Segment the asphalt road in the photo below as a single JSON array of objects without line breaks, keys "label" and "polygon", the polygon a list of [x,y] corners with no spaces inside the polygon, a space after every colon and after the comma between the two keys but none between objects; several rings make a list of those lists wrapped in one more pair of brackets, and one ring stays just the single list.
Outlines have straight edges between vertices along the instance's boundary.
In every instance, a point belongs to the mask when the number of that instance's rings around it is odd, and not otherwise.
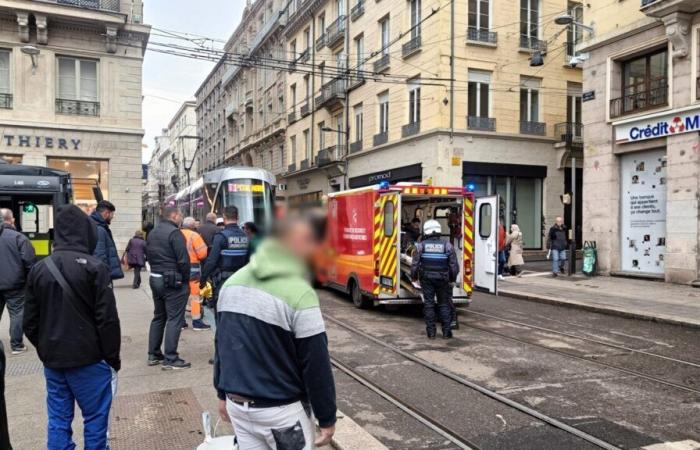
[{"label": "asphalt road", "polygon": [[[700,442],[700,331],[673,326],[604,315],[574,309],[476,293],[471,309],[460,313],[462,326],[452,341],[426,341],[420,311],[405,308],[393,311],[381,309],[358,310],[343,296],[323,290],[321,294],[324,313],[434,364],[622,448],[638,448],[656,443],[689,439]],[[483,449],[563,449],[592,448],[589,444],[570,437],[536,420],[494,402],[417,364],[411,362],[327,321],[332,355],[461,434]],[[436,449],[455,448],[450,443],[345,375],[337,374],[339,404],[342,409],[391,449]]]}]

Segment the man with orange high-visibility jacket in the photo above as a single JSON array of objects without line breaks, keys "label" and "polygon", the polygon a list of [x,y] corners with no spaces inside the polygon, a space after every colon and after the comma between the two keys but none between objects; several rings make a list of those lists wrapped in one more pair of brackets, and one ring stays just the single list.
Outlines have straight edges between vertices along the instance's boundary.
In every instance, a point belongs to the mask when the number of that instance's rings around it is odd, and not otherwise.
[{"label": "man with orange high-visibility jacket", "polygon": [[196,220],[192,217],[187,217],[183,220],[182,231],[186,242],[186,246],[190,260],[190,279],[189,283],[190,287],[190,301],[192,321],[192,327],[194,331],[203,331],[211,329],[202,319],[200,291],[199,284],[200,286],[201,265],[205,260],[207,256],[207,245],[201,235],[195,230],[196,226]]}]

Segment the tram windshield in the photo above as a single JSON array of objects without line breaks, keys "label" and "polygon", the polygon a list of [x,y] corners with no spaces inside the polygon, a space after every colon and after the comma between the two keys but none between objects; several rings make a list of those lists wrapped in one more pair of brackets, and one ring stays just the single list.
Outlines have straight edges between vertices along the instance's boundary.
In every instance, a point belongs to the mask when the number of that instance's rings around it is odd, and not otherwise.
[{"label": "tram windshield", "polygon": [[273,196],[272,189],[269,183],[261,180],[240,178],[223,181],[220,191],[223,206],[237,206],[239,213],[239,223],[252,222],[262,225],[270,223],[272,217],[273,203]]}]

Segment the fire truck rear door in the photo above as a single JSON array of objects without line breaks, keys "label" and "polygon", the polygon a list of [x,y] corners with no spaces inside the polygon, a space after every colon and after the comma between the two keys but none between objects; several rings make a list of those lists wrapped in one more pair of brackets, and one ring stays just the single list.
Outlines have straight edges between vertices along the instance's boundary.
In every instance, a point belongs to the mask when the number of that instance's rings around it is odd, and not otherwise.
[{"label": "fire truck rear door", "polygon": [[374,228],[374,243],[375,267],[378,279],[375,285],[375,295],[383,294],[396,295],[398,291],[399,275],[399,263],[400,209],[400,196],[398,192],[380,193],[375,209]]},{"label": "fire truck rear door", "polygon": [[497,195],[476,199],[474,237],[474,284],[476,288],[492,293],[498,294],[497,277],[498,260],[497,256],[498,248],[498,234],[497,230],[498,222],[498,208],[499,202]]}]

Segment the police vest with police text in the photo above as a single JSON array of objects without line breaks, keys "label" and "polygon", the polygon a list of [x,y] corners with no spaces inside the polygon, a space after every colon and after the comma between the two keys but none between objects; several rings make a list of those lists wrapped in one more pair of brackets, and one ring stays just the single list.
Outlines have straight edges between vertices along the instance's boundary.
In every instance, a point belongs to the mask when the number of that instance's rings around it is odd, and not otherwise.
[{"label": "police vest with police text", "polygon": [[223,272],[235,272],[247,264],[249,248],[249,241],[247,236],[237,225],[234,227],[227,227],[219,233],[225,237],[225,244],[221,251],[219,262],[219,269]]},{"label": "police vest with police text", "polygon": [[424,276],[433,277],[437,275],[443,277],[447,277],[449,273],[449,263],[447,249],[447,243],[438,239],[426,239],[421,244],[423,251],[420,257],[420,269]]}]

